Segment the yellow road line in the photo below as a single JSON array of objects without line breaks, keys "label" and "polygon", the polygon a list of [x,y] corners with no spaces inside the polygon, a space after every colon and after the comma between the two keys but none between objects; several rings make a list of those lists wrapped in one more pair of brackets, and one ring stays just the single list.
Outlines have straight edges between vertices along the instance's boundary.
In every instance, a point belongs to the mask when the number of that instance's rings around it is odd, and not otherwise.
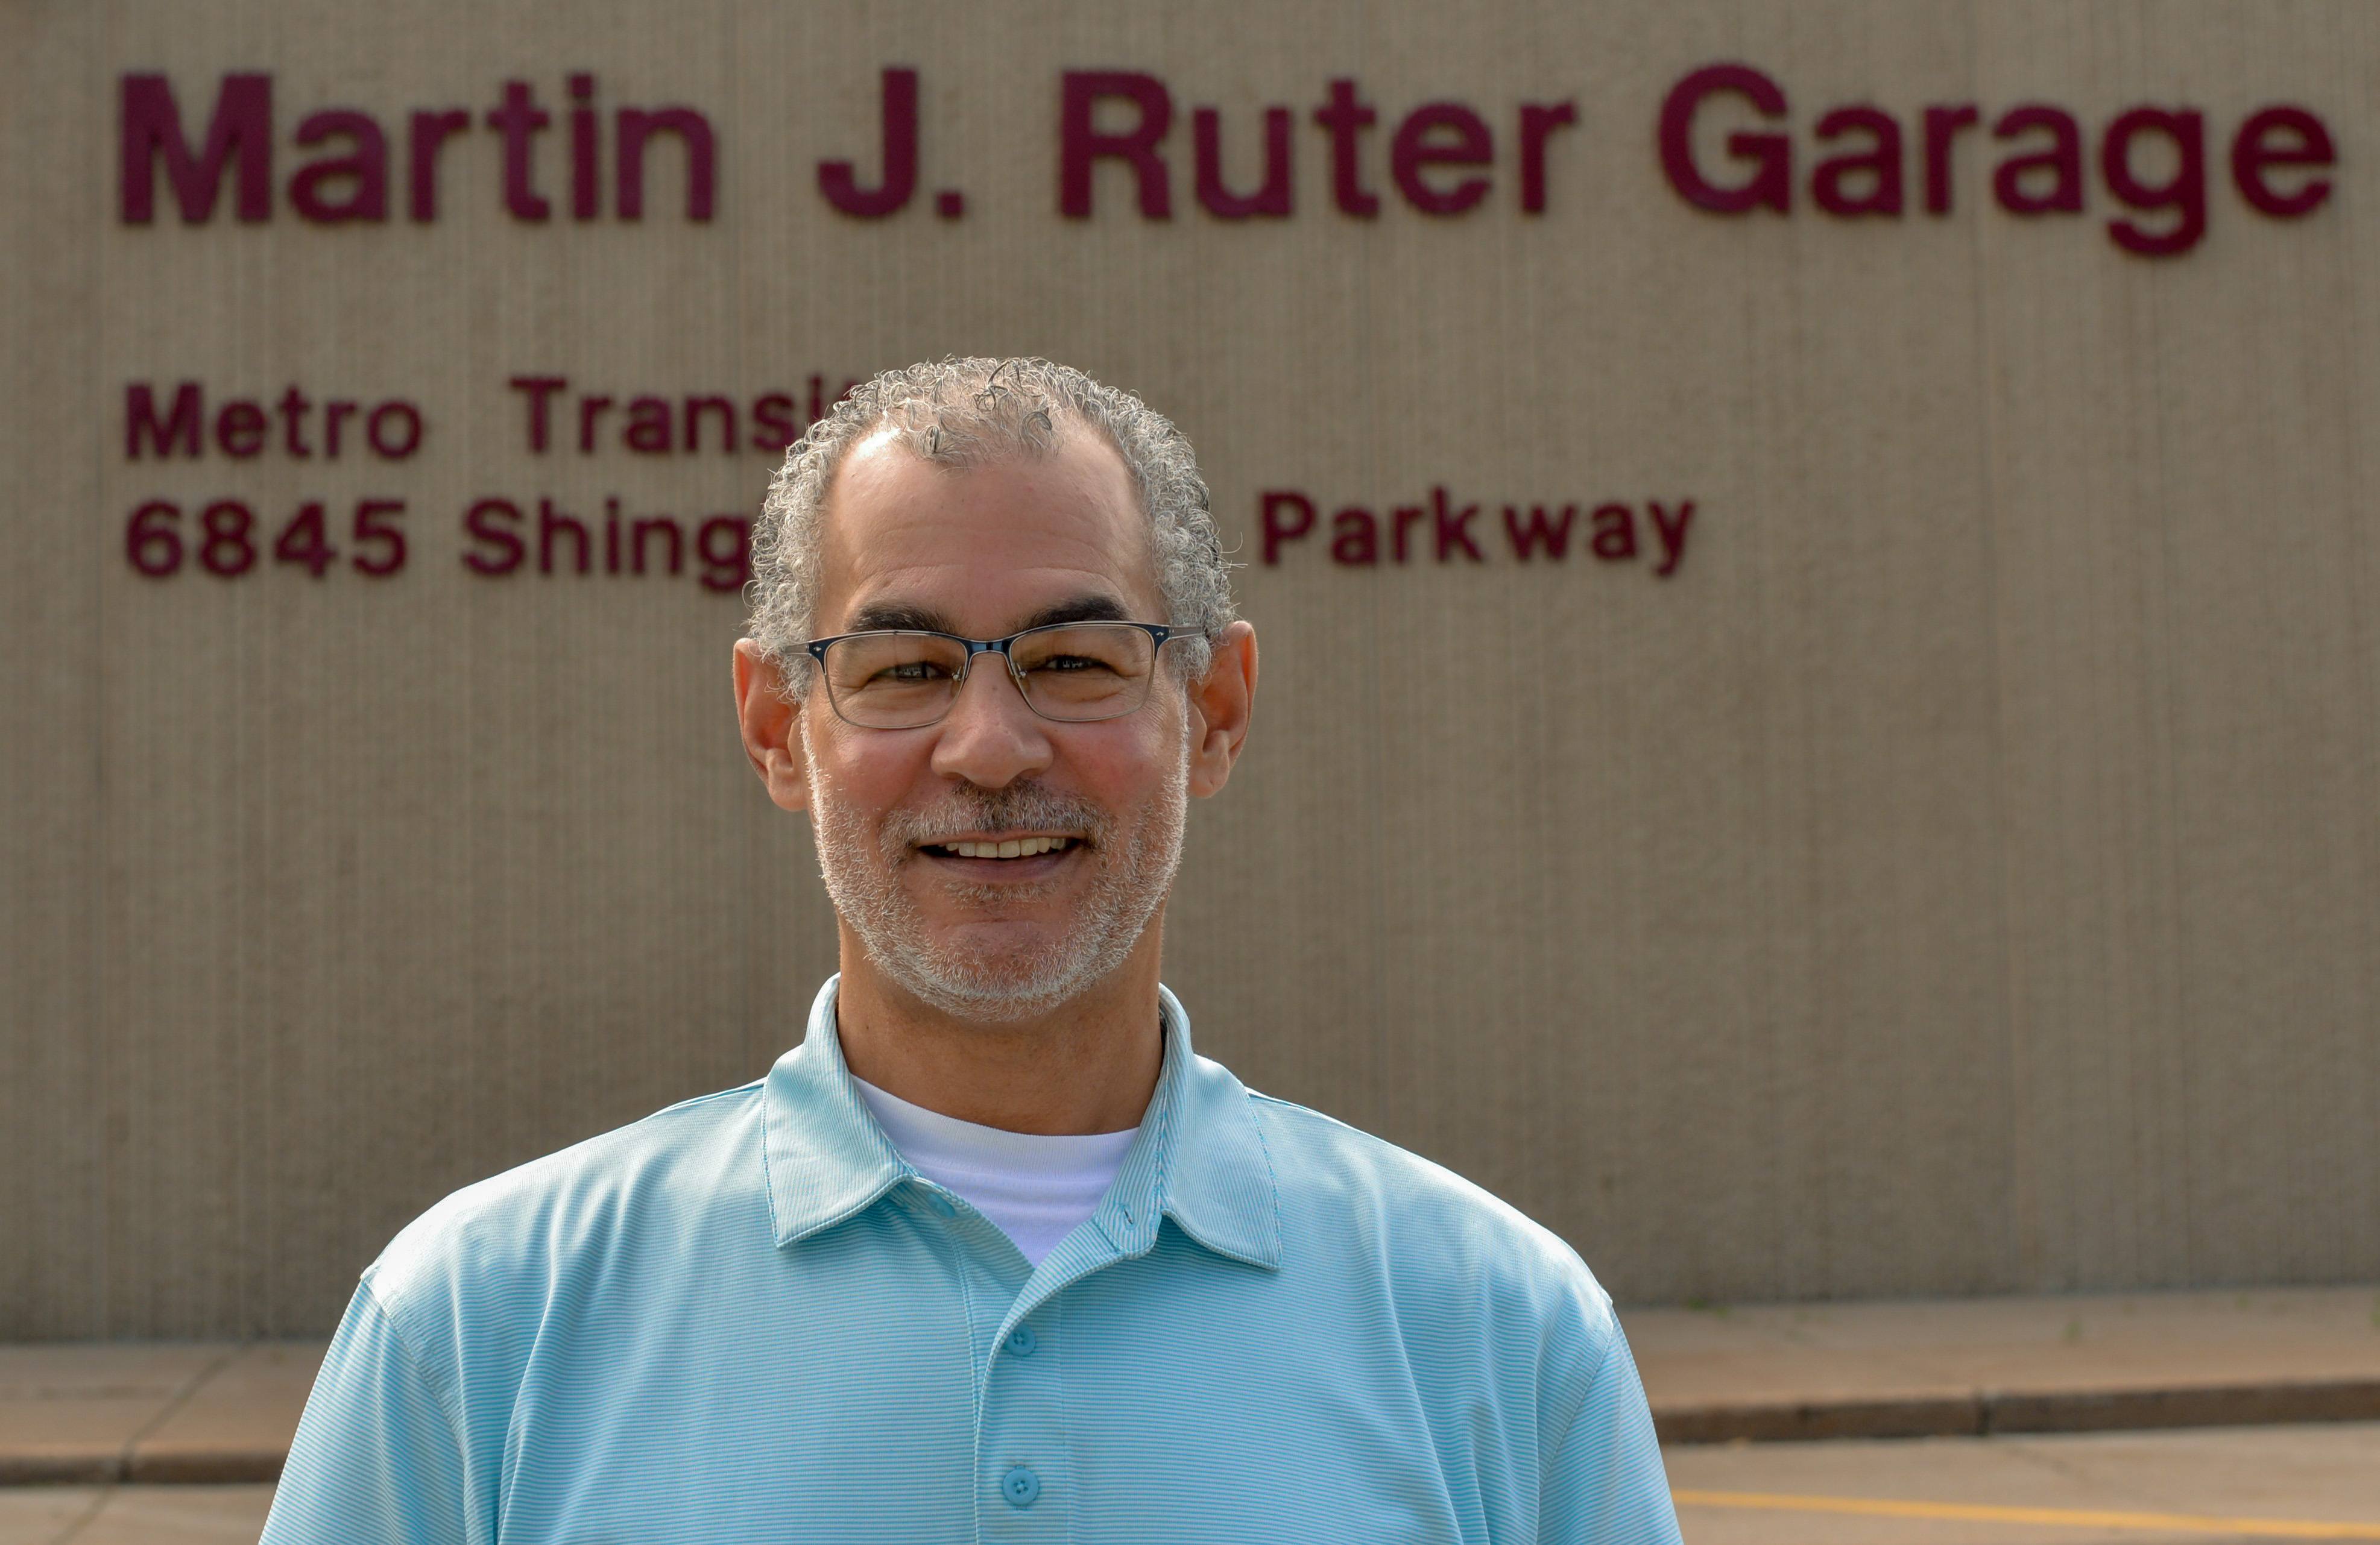
[{"label": "yellow road line", "polygon": [[2315,1521],[2113,1511],[2055,1509],[1771,1493],[1677,1490],[1671,1493],[1677,1505],[2108,1528],[2230,1536],[2380,1541],[2380,1523]]}]

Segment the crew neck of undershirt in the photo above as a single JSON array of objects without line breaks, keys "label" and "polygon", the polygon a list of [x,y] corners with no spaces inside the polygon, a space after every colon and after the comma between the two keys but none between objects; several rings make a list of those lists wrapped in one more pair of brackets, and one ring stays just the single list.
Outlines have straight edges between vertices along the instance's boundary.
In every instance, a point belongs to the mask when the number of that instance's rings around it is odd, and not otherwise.
[{"label": "crew neck of undershirt", "polygon": [[1084,1135],[1050,1135],[1015,1132],[958,1119],[912,1104],[854,1076],[852,1080],[876,1121],[906,1162],[923,1176],[964,1199],[1007,1235],[1034,1266],[1095,1211],[1121,1168],[1138,1129]]}]

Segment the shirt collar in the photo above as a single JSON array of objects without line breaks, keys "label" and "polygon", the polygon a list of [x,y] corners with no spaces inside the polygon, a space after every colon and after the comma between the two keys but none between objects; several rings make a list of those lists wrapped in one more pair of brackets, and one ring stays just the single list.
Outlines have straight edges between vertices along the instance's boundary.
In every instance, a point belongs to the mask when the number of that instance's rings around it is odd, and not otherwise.
[{"label": "shirt collar", "polygon": [[[1211,1251],[1270,1270],[1281,1264],[1281,1237],[1277,1183],[1245,1088],[1227,1069],[1192,1050],[1188,1016],[1170,989],[1159,989],[1165,1044],[1160,1080],[1122,1170],[1093,1220],[1120,1252],[1136,1255],[1154,1246],[1159,1217],[1171,1216],[1185,1236]],[[829,977],[813,1003],[804,1041],[774,1064],[763,1088],[763,1155],[776,1245],[783,1247],[855,1216],[915,1175],[864,1106],[840,1050],[835,1010],[839,976]]]}]

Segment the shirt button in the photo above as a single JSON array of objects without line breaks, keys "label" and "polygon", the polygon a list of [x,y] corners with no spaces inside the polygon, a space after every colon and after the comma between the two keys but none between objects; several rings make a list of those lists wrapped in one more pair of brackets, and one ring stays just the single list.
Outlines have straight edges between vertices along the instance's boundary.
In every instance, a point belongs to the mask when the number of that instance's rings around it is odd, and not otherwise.
[{"label": "shirt button", "polygon": [[1014,1330],[1006,1339],[1007,1347],[1015,1357],[1030,1357],[1038,1347],[1038,1339],[1030,1327],[1020,1325]]},{"label": "shirt button", "polygon": [[1002,1478],[1001,1488],[1003,1495],[1012,1505],[1021,1509],[1028,1506],[1039,1496],[1040,1485],[1038,1476],[1030,1467],[1020,1465],[1009,1469]]},{"label": "shirt button", "polygon": [[944,1218],[954,1216],[955,1209],[952,1202],[944,1196],[937,1192],[930,1192],[929,1196],[929,1203],[934,1213]]}]

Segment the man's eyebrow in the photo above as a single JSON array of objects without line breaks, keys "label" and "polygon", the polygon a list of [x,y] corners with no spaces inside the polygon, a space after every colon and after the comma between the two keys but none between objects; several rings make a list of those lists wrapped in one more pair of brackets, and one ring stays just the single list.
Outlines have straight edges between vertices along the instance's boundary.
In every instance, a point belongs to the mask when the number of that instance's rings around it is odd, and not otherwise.
[{"label": "man's eyebrow", "polygon": [[867,603],[856,610],[847,621],[845,632],[854,633],[878,631],[918,631],[953,633],[957,631],[945,615],[930,607],[905,601],[884,600]]},{"label": "man's eyebrow", "polygon": [[1117,597],[1102,593],[1087,592],[1038,610],[1019,624],[1019,630],[1082,622],[1130,621],[1128,610]]},{"label": "man's eyebrow", "polygon": [[[961,632],[945,614],[929,606],[905,601],[883,600],[862,604],[848,620],[846,632],[893,631],[922,631],[953,634]],[[1017,631],[1072,622],[1130,620],[1127,609],[1113,595],[1087,591],[1038,610],[1015,625]]]}]

